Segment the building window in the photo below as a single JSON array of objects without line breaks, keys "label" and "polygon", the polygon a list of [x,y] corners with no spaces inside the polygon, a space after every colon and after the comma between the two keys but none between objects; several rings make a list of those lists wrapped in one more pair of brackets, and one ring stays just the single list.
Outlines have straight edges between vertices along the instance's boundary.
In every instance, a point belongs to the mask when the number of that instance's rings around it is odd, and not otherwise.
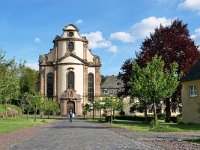
[{"label": "building window", "polygon": [[73,71],[69,71],[67,78],[68,84],[67,85],[68,89],[74,89],[74,80],[75,82],[74,77],[74,72]]},{"label": "building window", "polygon": [[68,42],[68,49],[71,53],[74,49],[74,42]]},{"label": "building window", "polygon": [[47,76],[47,96],[48,98],[52,98],[53,96],[53,88],[54,84],[53,86],[54,82],[54,78],[53,73],[48,73]]},{"label": "building window", "polygon": [[197,95],[197,90],[195,85],[191,85],[193,86],[189,86],[189,93],[190,97],[196,97]]},{"label": "building window", "polygon": [[104,94],[108,94],[108,89],[104,89]]},{"label": "building window", "polygon": [[89,73],[88,78],[88,101],[93,102],[94,100],[94,75],[91,73]]}]

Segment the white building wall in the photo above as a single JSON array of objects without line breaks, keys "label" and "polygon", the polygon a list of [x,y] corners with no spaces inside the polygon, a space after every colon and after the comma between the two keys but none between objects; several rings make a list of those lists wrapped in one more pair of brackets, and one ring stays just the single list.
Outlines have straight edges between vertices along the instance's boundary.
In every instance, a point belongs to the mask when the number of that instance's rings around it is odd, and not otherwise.
[{"label": "white building wall", "polygon": [[93,62],[93,57],[94,57],[88,49],[87,52],[87,58],[88,62]]},{"label": "white building wall", "polygon": [[67,49],[67,45],[66,41],[59,41],[58,44],[58,58],[62,58],[60,57],[64,56],[65,52],[66,54]]},{"label": "white building wall", "polygon": [[83,42],[81,41],[76,41],[75,44],[75,51],[76,55],[82,59],[83,59]]},{"label": "white building wall", "polygon": [[73,68],[72,72],[73,70],[75,77],[75,83],[74,87],[77,92],[77,94],[80,94],[82,98],[83,92],[83,66],[81,65],[59,65],[58,70],[58,95],[59,99],[60,97],[65,90],[66,90],[67,80],[67,73],[69,72],[68,68]]},{"label": "white building wall", "polygon": [[55,59],[55,49],[52,49],[48,55],[48,61],[54,61]]}]

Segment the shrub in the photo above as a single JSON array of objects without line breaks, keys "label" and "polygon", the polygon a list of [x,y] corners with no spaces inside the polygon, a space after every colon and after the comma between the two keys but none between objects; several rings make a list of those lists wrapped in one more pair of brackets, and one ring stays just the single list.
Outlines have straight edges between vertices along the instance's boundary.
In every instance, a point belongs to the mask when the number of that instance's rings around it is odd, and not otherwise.
[{"label": "shrub", "polygon": [[181,123],[182,122],[182,118],[179,114],[178,116],[172,116],[170,117],[170,121],[174,123]]},{"label": "shrub", "polygon": [[[115,119],[124,120],[129,120],[136,121],[140,121],[145,122],[145,117],[143,116],[115,116]],[[148,116],[147,118],[147,122],[151,122],[153,120],[153,116]]]},{"label": "shrub", "polygon": [[118,113],[122,116],[126,115],[125,114],[125,112],[123,110]]},{"label": "shrub", "polygon": [[166,125],[159,125],[151,128],[150,127],[150,131],[159,132],[176,132],[179,130]]}]

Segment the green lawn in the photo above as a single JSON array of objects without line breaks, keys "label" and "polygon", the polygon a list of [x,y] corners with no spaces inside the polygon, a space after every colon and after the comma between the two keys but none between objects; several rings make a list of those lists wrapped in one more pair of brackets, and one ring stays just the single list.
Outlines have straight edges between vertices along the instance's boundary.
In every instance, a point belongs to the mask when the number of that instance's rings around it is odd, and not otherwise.
[{"label": "green lawn", "polygon": [[[165,123],[165,122],[161,120],[160,122],[159,120],[159,126],[161,126],[162,128],[162,126],[166,127],[166,132],[170,131],[177,132],[200,132],[200,125],[194,124],[185,124],[169,123]],[[141,122],[137,121],[120,120],[114,120],[113,122],[113,126],[115,126],[125,128],[133,131],[144,132],[150,131],[151,125],[149,124],[145,124]]]},{"label": "green lawn", "polygon": [[[196,124],[184,124],[170,123],[166,123],[162,120],[159,120],[158,128],[154,129],[152,129],[150,124],[145,124],[139,121],[120,120],[115,119],[113,122],[112,126],[114,126],[128,129],[129,130],[136,132],[150,132],[150,130],[154,131],[165,132],[200,132],[200,125]],[[90,119],[87,120],[91,121],[98,122],[98,119],[94,119],[94,120],[90,118]]]},{"label": "green lawn", "polygon": [[[0,135],[8,133],[19,130],[21,129],[30,127],[44,124],[49,123],[55,121],[56,121],[55,117],[54,119],[47,119],[47,116],[44,116],[44,119],[38,119],[37,119],[35,123],[33,119],[33,116],[29,116],[32,117],[28,120],[27,120],[25,115],[21,116],[5,119],[3,118],[0,118]],[[37,117],[39,118],[39,116]]]}]

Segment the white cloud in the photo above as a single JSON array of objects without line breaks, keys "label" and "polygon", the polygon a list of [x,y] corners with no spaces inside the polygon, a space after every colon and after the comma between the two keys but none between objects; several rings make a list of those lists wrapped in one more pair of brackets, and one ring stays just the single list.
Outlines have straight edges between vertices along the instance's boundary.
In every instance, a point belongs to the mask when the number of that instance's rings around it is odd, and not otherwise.
[{"label": "white cloud", "polygon": [[114,45],[112,46],[111,46],[107,49],[112,52],[117,52],[118,47]]},{"label": "white cloud", "polygon": [[33,40],[37,43],[41,43],[41,39],[38,37],[37,37]]},{"label": "white cloud", "polygon": [[195,34],[191,35],[191,37],[199,46],[200,44],[200,28],[199,28],[195,30]]},{"label": "white cloud", "polygon": [[80,24],[84,21],[82,19],[78,19],[76,22],[76,24]]},{"label": "white cloud", "polygon": [[153,16],[152,17],[146,18],[141,21],[142,22],[137,23],[134,25],[133,25],[131,29],[132,29],[133,34],[134,38],[140,39],[150,35],[150,33],[154,32],[154,30],[157,26],[158,28],[161,23],[163,26],[170,25],[172,21],[171,19],[168,19],[164,17],[160,18],[157,18]]},{"label": "white cloud", "polygon": [[83,34],[82,36],[86,36],[87,40],[88,38],[89,44],[89,48],[94,49],[104,48],[108,48],[108,50],[112,52],[116,52],[117,50],[117,46],[113,46],[111,42],[108,40],[106,40],[104,39],[101,31],[95,31],[97,32],[92,32],[87,34]]},{"label": "white cloud", "polygon": [[110,36],[110,40],[119,40],[125,43],[134,42],[134,38],[133,37],[130,33],[122,32],[115,32],[117,33],[112,33]]},{"label": "white cloud", "polygon": [[179,8],[192,10],[193,11],[197,11],[200,16],[200,0],[183,0],[178,6]]},{"label": "white cloud", "polygon": [[33,62],[29,62],[25,64],[27,65],[25,66],[27,66],[35,70],[39,70],[39,67],[38,63]]},{"label": "white cloud", "polygon": [[98,31],[94,32],[92,32],[88,34],[83,34],[83,36],[87,36],[86,37],[89,41],[89,48],[93,48],[95,49],[99,48],[103,48],[110,47],[111,46],[111,42],[104,39],[102,35],[102,32]]}]

